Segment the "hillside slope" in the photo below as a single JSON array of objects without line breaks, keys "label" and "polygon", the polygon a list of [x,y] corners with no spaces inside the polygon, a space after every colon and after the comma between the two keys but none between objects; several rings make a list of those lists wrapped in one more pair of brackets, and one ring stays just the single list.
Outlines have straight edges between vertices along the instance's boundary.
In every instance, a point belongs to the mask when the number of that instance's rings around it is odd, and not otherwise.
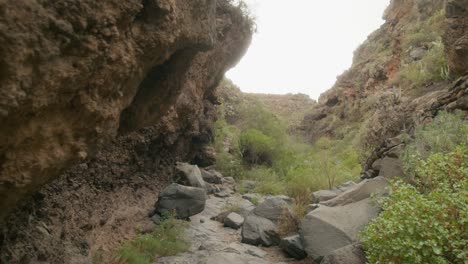
[{"label": "hillside slope", "polygon": [[[468,30],[466,17],[468,4],[467,0],[453,0],[449,1],[435,0],[428,1],[408,0],[393,0],[384,15],[385,23],[369,37],[355,52],[352,67],[342,74],[331,89],[322,94],[317,105],[305,118],[302,124],[310,140],[314,141],[324,136],[341,138],[353,132],[360,141],[360,148],[364,151],[362,159],[366,169],[376,160],[374,150],[384,145],[386,140],[405,132],[411,132],[415,123],[424,122],[424,118],[419,117],[422,113],[433,111],[433,115],[439,110],[447,109],[452,111],[456,109],[467,110],[467,92],[463,86],[464,79],[454,82],[460,77],[467,73],[466,60]],[[431,106],[434,102],[438,102],[438,110]],[[458,91],[454,96],[454,90]]]}]

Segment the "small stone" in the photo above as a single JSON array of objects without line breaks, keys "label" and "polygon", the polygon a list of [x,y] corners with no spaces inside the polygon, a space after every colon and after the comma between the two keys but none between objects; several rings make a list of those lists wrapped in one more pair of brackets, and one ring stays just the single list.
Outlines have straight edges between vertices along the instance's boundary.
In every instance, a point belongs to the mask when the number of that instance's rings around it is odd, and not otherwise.
[{"label": "small stone", "polygon": [[162,220],[162,217],[158,214],[156,214],[152,216],[151,219],[153,223],[157,225],[161,224]]},{"label": "small stone", "polygon": [[240,215],[234,212],[232,212],[225,217],[224,222],[224,226],[229,227],[233,229],[239,229],[242,225],[244,221],[244,218]]},{"label": "small stone", "polygon": [[205,219],[204,218],[200,218],[200,223],[205,223]]}]

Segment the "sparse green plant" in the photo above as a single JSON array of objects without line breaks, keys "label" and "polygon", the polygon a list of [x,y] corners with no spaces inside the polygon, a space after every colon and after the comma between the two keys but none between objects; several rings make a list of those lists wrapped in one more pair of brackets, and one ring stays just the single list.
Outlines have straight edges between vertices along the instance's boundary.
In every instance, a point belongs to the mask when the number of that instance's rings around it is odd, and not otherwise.
[{"label": "sparse green plant", "polygon": [[266,135],[260,131],[255,129],[249,129],[241,134],[239,144],[242,155],[244,161],[246,161],[251,164],[265,164],[272,165],[275,153],[275,141],[273,138]]},{"label": "sparse green plant", "polygon": [[429,155],[437,153],[447,153],[454,150],[459,145],[468,145],[468,125],[463,118],[463,113],[460,112],[452,113],[441,111],[434,119],[432,123],[417,126],[415,130],[415,140],[406,147],[402,158],[405,171],[408,176],[415,177],[416,173],[416,166],[420,159],[426,159]]},{"label": "sparse green plant", "polygon": [[297,233],[299,230],[299,226],[301,221],[305,216],[307,212],[308,197],[296,198],[294,199],[290,210],[285,207],[278,224],[278,233],[282,236],[286,236],[290,234]]},{"label": "sparse green plant", "polygon": [[150,264],[158,256],[168,256],[178,254],[176,253],[187,251],[190,245],[186,238],[185,233],[188,223],[184,221],[176,219],[172,216],[169,216],[150,233],[137,236],[134,240],[124,243],[118,253],[120,263],[127,264]]},{"label": "sparse green plant", "polygon": [[240,214],[242,212],[242,208],[240,204],[238,203],[228,202],[223,205],[222,210],[224,212],[234,212]]},{"label": "sparse green plant", "polygon": [[421,60],[413,62],[403,65],[396,79],[396,83],[406,83],[416,88],[421,87],[431,82],[442,81],[446,80],[450,78],[447,61],[445,57],[444,46],[440,38],[437,39],[437,40],[429,44],[431,46]]}]

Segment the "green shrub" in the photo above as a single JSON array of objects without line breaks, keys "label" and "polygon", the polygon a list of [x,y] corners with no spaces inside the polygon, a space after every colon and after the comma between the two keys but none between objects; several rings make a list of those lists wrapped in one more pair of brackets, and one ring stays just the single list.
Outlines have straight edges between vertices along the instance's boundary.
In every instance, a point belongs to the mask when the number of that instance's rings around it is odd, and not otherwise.
[{"label": "green shrub", "polygon": [[228,177],[232,177],[236,179],[243,179],[245,176],[246,170],[242,164],[242,162],[241,158],[237,155],[232,155],[228,153],[222,152],[217,155],[216,162],[216,167],[224,176]]},{"label": "green shrub", "polygon": [[246,173],[248,179],[254,180],[254,181],[258,182],[258,186],[254,190],[254,192],[266,195],[276,195],[285,193],[285,181],[278,176],[275,171],[270,168],[259,166],[261,167],[254,167]]},{"label": "green shrub", "polygon": [[433,154],[426,160],[420,159],[416,168],[420,177],[418,183],[418,188],[401,181],[394,182],[391,196],[382,199],[383,212],[366,227],[361,234],[361,240],[366,251],[369,263],[465,263],[468,256],[467,246],[468,242],[466,231],[468,227],[468,161],[468,148],[460,146],[453,152],[445,155],[441,154]]},{"label": "green shrub", "polygon": [[241,134],[239,145],[242,156],[244,160],[251,164],[265,164],[272,165],[275,153],[276,144],[275,140],[271,137],[266,135],[260,131],[255,129],[249,129]]},{"label": "green shrub", "polygon": [[406,65],[403,65],[401,69],[396,78],[396,83],[407,83],[414,87],[420,87],[425,85],[431,82],[442,81],[448,79],[448,66],[444,50],[444,46],[440,38],[436,41],[432,42],[432,46],[426,53],[423,58],[419,61],[412,62]]},{"label": "green shrub", "polygon": [[459,112],[455,113],[440,112],[434,119],[432,123],[416,127],[415,132],[415,138],[413,142],[406,147],[403,157],[403,164],[405,171],[408,176],[414,177],[416,173],[415,169],[419,160],[428,158],[430,154],[437,153],[447,153],[454,150],[457,145],[468,145],[468,125],[463,118],[463,113]]},{"label": "green shrub", "polygon": [[120,263],[131,264],[151,264],[157,256],[170,256],[188,250],[190,245],[185,236],[185,232],[188,225],[185,221],[175,219],[174,217],[170,216],[154,229],[153,233],[140,235],[135,239],[124,244],[119,251],[119,257]]}]

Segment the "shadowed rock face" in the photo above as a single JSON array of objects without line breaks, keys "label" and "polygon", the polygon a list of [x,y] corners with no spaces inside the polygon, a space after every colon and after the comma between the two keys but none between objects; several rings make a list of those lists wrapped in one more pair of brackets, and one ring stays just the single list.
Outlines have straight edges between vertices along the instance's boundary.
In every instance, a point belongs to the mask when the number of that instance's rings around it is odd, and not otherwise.
[{"label": "shadowed rock face", "polygon": [[457,75],[468,73],[468,0],[451,0],[447,2],[446,10],[447,26],[446,33],[444,37],[444,42],[449,63],[450,70]]},{"label": "shadowed rock face", "polygon": [[[226,70],[234,65],[245,51],[250,42],[251,32],[250,25],[240,11],[230,6],[226,1],[202,0],[120,1],[116,0],[50,1],[18,1],[2,0],[0,4],[0,115],[0,216],[0,222],[23,197],[51,180],[78,161],[87,159],[118,134],[122,135],[142,127],[157,124],[157,132],[163,136],[183,130],[193,131],[187,138],[193,138],[199,143],[207,139],[199,136],[210,126],[205,124],[215,117],[213,105],[217,102],[213,90]],[[200,121],[200,116],[212,116]]]}]

